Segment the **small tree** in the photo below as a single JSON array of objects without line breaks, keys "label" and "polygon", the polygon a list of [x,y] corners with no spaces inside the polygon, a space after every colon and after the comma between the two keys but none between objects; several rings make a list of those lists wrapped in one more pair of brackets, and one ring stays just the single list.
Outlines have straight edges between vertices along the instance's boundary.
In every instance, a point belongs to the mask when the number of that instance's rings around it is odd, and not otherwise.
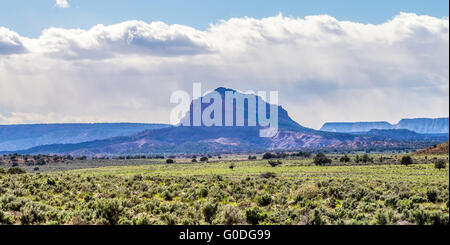
[{"label": "small tree", "polygon": [[446,162],[442,159],[440,159],[436,161],[434,165],[436,169],[445,169],[446,167]]},{"label": "small tree", "polygon": [[372,162],[372,159],[367,155],[369,154],[365,154],[363,155],[361,160],[363,161],[361,162],[367,163],[368,162]]},{"label": "small tree", "polygon": [[203,157],[200,158],[200,161],[203,162],[207,162],[208,161],[208,157],[203,156]]},{"label": "small tree", "polygon": [[340,158],[340,162],[346,162],[344,163],[350,162],[350,158],[346,155]]},{"label": "small tree", "polygon": [[176,162],[172,159],[170,158],[166,160],[166,163],[171,164],[171,163],[175,163]]},{"label": "small tree", "polygon": [[235,167],[234,163],[231,163],[229,167],[232,171]]},{"label": "small tree", "polygon": [[323,166],[324,165],[329,164],[333,161],[332,160],[328,158],[322,153],[318,153],[314,158],[314,163],[319,166]]},{"label": "small tree", "polygon": [[401,160],[401,164],[404,165],[408,166],[409,165],[413,164],[413,160],[412,159],[410,156],[403,156]]}]

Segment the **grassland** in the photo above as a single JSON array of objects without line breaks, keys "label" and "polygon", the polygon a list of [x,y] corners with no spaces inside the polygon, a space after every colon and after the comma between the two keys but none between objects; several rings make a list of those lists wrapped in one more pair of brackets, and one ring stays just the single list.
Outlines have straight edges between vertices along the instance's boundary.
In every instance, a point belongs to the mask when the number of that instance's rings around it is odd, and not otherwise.
[{"label": "grassland", "polygon": [[[383,155],[373,155],[374,160],[381,156],[392,160],[370,163],[342,163],[335,160],[328,166],[315,166],[311,158],[283,159],[281,165],[272,168],[265,160],[246,160],[242,158],[219,159],[206,163],[190,163],[188,159],[178,159],[176,164],[165,164],[163,160],[142,160],[127,166],[126,160],[102,160],[100,165],[113,165],[94,168],[88,164],[91,168],[82,169],[75,167],[71,170],[14,175],[10,174],[0,174],[0,222],[7,224],[204,224],[404,224],[449,224],[449,168],[439,170],[434,168],[433,157],[416,157],[413,165],[406,166],[398,164],[395,156]],[[436,156],[448,161],[448,156]],[[340,156],[332,156],[334,160]],[[80,162],[71,164],[78,166]]]}]

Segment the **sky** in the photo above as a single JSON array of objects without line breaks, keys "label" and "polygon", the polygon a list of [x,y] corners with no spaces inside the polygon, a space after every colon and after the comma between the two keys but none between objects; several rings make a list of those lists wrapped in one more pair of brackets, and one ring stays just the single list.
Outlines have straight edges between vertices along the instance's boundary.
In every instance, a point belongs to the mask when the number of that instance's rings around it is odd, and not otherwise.
[{"label": "sky", "polygon": [[144,122],[169,123],[171,109],[176,105],[170,104],[170,94],[177,90],[191,91],[193,82],[201,82],[205,91],[221,86],[240,90],[267,91],[278,90],[280,103],[296,121],[305,126],[318,129],[326,121],[387,121],[395,123],[402,118],[427,117],[448,117],[449,105],[449,38],[448,1],[354,1],[251,1],[154,1],[72,0],[0,1],[0,124],[82,122]]},{"label": "sky", "polygon": [[51,27],[74,28],[88,29],[97,24],[111,25],[129,20],[140,20],[148,22],[155,21],[162,21],[168,24],[181,24],[190,26],[200,30],[206,30],[210,25],[215,23],[219,20],[226,20],[231,18],[248,16],[255,18],[262,18],[276,15],[281,12],[286,16],[300,17],[325,14],[332,16],[340,20],[345,20],[363,23],[380,24],[390,19],[401,12],[406,12],[437,17],[449,16],[449,2],[444,0],[381,0],[375,1],[353,0],[320,0],[312,1],[290,0],[244,0],[211,1],[203,0],[134,0],[130,1],[118,0],[58,0],[62,3],[59,7],[54,0],[0,0],[1,5],[0,12],[0,24],[21,34],[28,37],[38,37],[44,29]]}]

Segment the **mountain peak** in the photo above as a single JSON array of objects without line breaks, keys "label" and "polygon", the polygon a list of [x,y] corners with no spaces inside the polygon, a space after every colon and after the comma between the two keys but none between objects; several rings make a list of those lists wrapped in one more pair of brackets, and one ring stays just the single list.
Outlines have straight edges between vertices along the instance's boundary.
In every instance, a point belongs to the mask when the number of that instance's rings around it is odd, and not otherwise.
[{"label": "mountain peak", "polygon": [[214,90],[215,91],[219,93],[219,94],[223,95],[226,94],[224,93],[228,91],[232,92],[236,92],[236,90],[228,88],[223,87],[219,87]]}]

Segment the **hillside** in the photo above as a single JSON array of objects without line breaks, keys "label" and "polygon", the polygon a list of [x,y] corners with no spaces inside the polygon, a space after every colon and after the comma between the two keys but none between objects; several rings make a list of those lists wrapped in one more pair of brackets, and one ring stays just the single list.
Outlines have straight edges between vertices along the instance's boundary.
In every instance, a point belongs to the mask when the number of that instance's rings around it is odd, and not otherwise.
[{"label": "hillside", "polygon": [[26,149],[37,146],[52,144],[62,144],[77,143],[114,137],[132,135],[145,130],[167,127],[170,125],[158,124],[128,123],[72,123],[68,124],[35,124],[13,125],[0,125],[0,151],[13,151]]},{"label": "hillside", "polygon": [[413,155],[448,155],[449,153],[449,142],[446,142],[435,146],[419,150],[413,153]]}]

